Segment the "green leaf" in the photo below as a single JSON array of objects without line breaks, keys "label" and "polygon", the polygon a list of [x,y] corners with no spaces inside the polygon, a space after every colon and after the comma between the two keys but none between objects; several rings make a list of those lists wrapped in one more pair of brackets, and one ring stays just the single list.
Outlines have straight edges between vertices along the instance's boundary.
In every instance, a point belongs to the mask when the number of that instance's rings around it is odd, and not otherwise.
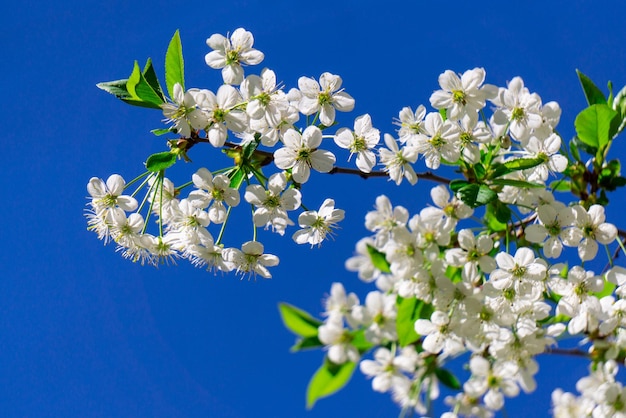
[{"label": "green leaf", "polygon": [[323,323],[308,313],[300,309],[286,303],[279,303],[279,309],[284,326],[295,334],[302,337],[317,337],[318,333],[318,327]]},{"label": "green leaf", "polygon": [[[623,120],[626,116],[626,86],[624,86],[617,94],[614,99],[612,108],[618,110]],[[622,122],[622,126],[623,124],[625,122]]]},{"label": "green leaf", "polygon": [[364,329],[361,329],[351,332],[351,344],[358,350],[360,354],[362,354],[370,350],[374,345],[366,338],[365,334],[366,330]]},{"label": "green leaf", "polygon": [[520,180],[508,179],[504,179],[496,178],[491,181],[492,184],[505,186],[505,185],[517,187],[522,188],[545,188],[545,185],[537,183],[528,182]]},{"label": "green leaf", "polygon": [[326,359],[324,363],[316,372],[311,379],[307,388],[306,403],[307,409],[311,409],[318,400],[337,392],[347,384],[356,368],[356,363],[352,362],[347,362],[340,365],[335,364]]},{"label": "green leaf", "polygon": [[154,109],[161,109],[161,107],[153,103],[144,101],[139,99],[120,99],[124,102],[131,105],[139,107]]},{"label": "green leaf", "polygon": [[603,93],[591,80],[591,79],[577,69],[576,71],[584,93],[588,103],[590,106],[596,104],[606,104],[607,101]]},{"label": "green leaf", "polygon": [[[164,102],[163,96],[152,68],[150,59],[149,58],[144,71],[147,77],[154,80],[150,81],[142,74],[136,61],[135,62],[131,76],[127,79],[98,83],[97,87],[109,93],[114,95],[119,99],[131,105],[148,108],[161,109],[160,104]],[[151,84],[156,82],[155,87]]]},{"label": "green leaf", "polygon": [[135,60],[132,72],[127,81],[126,88],[131,98],[138,100],[141,100],[136,91],[136,87],[139,83],[141,78],[141,71],[136,60]]},{"label": "green leaf", "polygon": [[536,158],[521,158],[505,162],[503,165],[511,172],[533,168],[547,161],[544,158],[538,157]]},{"label": "green leaf", "polygon": [[154,154],[149,157],[146,162],[146,170],[153,172],[159,172],[168,168],[175,164],[177,156],[173,153],[168,151]]},{"label": "green leaf", "polygon": [[462,270],[464,270],[460,267],[448,266],[446,269],[445,276],[449,278],[452,283],[457,283],[461,281],[462,279]]},{"label": "green leaf", "polygon": [[462,201],[469,206],[473,208],[477,207],[476,200],[480,186],[477,184],[468,184],[457,191],[456,195]]},{"label": "green leaf", "polygon": [[96,84],[97,87],[109,93],[115,95],[119,99],[128,104],[140,107],[153,108],[157,108],[153,103],[145,102],[138,98],[134,98],[128,91],[126,86],[128,82],[128,78],[123,80],[119,80],[108,82],[103,82]]},{"label": "green leaf", "polygon": [[154,129],[149,132],[153,133],[156,136],[161,136],[169,133],[172,132],[172,128],[162,128],[160,129]]},{"label": "green leaf", "polygon": [[97,87],[115,96],[120,99],[132,98],[126,89],[127,79],[118,80],[107,82],[103,82],[96,84]]},{"label": "green leaf", "polygon": [[451,190],[455,193],[459,191],[462,188],[470,184],[468,181],[459,179],[455,179],[450,182],[449,186]]},{"label": "green leaf", "polygon": [[575,128],[579,139],[584,143],[592,147],[602,150],[615,134],[619,126],[619,120],[618,113],[605,104],[594,104],[580,112],[575,120]]},{"label": "green leaf", "polygon": [[137,62],[135,60],[133,71],[129,77],[126,86],[128,92],[133,100],[144,102],[147,107],[152,107],[157,109],[161,109],[160,104],[162,104],[163,100],[153,89],[144,78]]},{"label": "green leaf", "polygon": [[498,201],[495,201],[486,206],[485,220],[488,227],[490,231],[495,232],[499,232],[507,230],[507,223],[510,219],[512,213],[508,205],[502,203]]},{"label": "green leaf", "polygon": [[475,163],[473,167],[474,171],[475,174],[478,179],[483,179],[486,173],[486,170],[483,164],[479,163]]},{"label": "green leaf", "polygon": [[563,192],[569,192],[571,189],[571,183],[569,180],[559,179],[561,180],[556,180],[550,183],[549,187],[552,191]]},{"label": "green leaf", "polygon": [[[569,144],[569,149],[571,154],[575,161],[580,162],[582,161],[580,157],[580,155],[577,144],[576,137],[570,141]],[[596,152],[592,153],[595,154],[595,153]],[[580,142],[579,140],[578,143]]]},{"label": "green leaf", "polygon": [[[597,151],[597,147],[591,146],[583,142],[576,136],[574,136],[571,141],[570,144],[570,148],[574,148],[577,150],[575,151],[581,150],[590,155],[596,155]],[[582,161],[579,157],[578,159],[579,162]]]},{"label": "green leaf", "polygon": [[492,190],[486,185],[470,184],[460,189],[457,194],[462,201],[469,206],[473,208],[476,208],[497,199],[497,193]]},{"label": "green leaf", "polygon": [[371,245],[367,244],[367,250],[373,265],[379,270],[383,273],[390,273],[390,265],[386,258],[385,253],[381,252]]},{"label": "green leaf", "polygon": [[404,347],[418,340],[420,336],[416,333],[414,325],[416,320],[420,318],[421,311],[424,306],[424,302],[414,297],[410,298],[404,298],[398,297],[397,304],[396,331],[397,329],[398,340],[401,347]]},{"label": "green leaf", "polygon": [[234,171],[228,174],[231,180],[230,183],[230,187],[237,189],[241,184],[243,180],[244,176],[244,172],[241,168],[237,167]]},{"label": "green leaf", "polygon": [[308,349],[312,349],[325,346],[320,341],[317,336],[313,336],[299,339],[294,346],[293,345],[290,349],[291,352],[296,352]]},{"label": "green leaf", "polygon": [[174,85],[178,82],[185,91],[184,76],[184,62],[182,52],[182,46],[180,38],[179,30],[176,30],[170,42],[166,53],[165,64],[165,72],[166,84],[170,97],[174,98]]},{"label": "green leaf", "polygon": [[454,390],[458,390],[461,389],[461,384],[457,377],[449,371],[440,367],[435,370],[435,374],[441,383],[450,388]]},{"label": "green leaf", "polygon": [[254,141],[250,141],[243,146],[242,151],[242,156],[247,160],[251,160],[260,142]]},{"label": "green leaf", "polygon": [[165,102],[165,97],[163,93],[162,88],[160,84],[152,63],[151,58],[148,58],[142,73],[144,78],[147,83],[152,89],[160,98],[161,102]]},{"label": "green leaf", "polygon": [[610,180],[609,184],[605,186],[606,190],[611,191],[615,191],[618,187],[622,187],[626,186],[626,178],[621,176],[617,176],[619,177],[614,177]]}]

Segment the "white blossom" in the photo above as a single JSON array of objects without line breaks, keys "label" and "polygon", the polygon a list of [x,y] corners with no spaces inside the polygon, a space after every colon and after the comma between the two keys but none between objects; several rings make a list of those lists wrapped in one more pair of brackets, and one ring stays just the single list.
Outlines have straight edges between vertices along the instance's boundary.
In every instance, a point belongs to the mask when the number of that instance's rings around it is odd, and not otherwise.
[{"label": "white blossom", "polygon": [[378,143],[380,139],[380,133],[378,129],[372,127],[371,117],[367,114],[357,117],[354,123],[354,132],[345,127],[338,130],[334,138],[335,142],[339,147],[350,150],[350,158],[353,154],[357,154],[356,165],[362,172],[369,173],[376,163],[376,155],[372,150]]},{"label": "white blossom", "polygon": [[226,84],[239,84],[243,81],[244,75],[242,64],[253,65],[259,64],[264,58],[264,54],[253,48],[254,38],[251,33],[242,28],[237,28],[228,38],[220,34],[214,34],[206,40],[207,45],[214,50],[205,55],[205,61],[208,66],[215,69],[222,69],[222,75],[223,79]]},{"label": "white blossom", "polygon": [[433,107],[437,109],[446,109],[446,116],[451,120],[457,120],[466,115],[473,119],[477,119],[477,113],[486,105],[486,99],[495,97],[497,90],[496,86],[486,85],[482,85],[486,76],[484,68],[474,68],[463,73],[460,77],[451,70],[447,70],[439,76],[438,80],[442,90],[435,91],[430,98],[430,102]]},{"label": "white blossom", "polygon": [[298,183],[305,183],[309,179],[311,167],[320,172],[326,173],[332,170],[335,162],[335,157],[332,152],[318,149],[322,141],[322,134],[320,129],[315,126],[308,126],[302,134],[292,129],[287,130],[283,137],[284,143],[284,147],[277,150],[274,154],[275,163],[278,168],[285,169],[292,169],[292,175],[294,180]]},{"label": "white blossom", "polygon": [[335,110],[346,112],[353,110],[355,102],[353,98],[341,89],[342,81],[340,76],[325,72],[320,76],[319,83],[314,78],[302,77],[298,80],[298,87],[302,94],[298,107],[301,113],[305,115],[310,115],[319,112],[319,119],[322,124],[326,126],[331,126],[335,119]]},{"label": "white blossom", "polygon": [[326,199],[322,204],[318,211],[306,211],[299,215],[298,222],[302,229],[293,233],[293,239],[296,243],[301,244],[308,243],[312,245],[320,245],[328,236],[332,236],[333,229],[336,228],[336,223],[344,219],[345,214],[343,210],[334,208],[335,203],[333,199]]}]

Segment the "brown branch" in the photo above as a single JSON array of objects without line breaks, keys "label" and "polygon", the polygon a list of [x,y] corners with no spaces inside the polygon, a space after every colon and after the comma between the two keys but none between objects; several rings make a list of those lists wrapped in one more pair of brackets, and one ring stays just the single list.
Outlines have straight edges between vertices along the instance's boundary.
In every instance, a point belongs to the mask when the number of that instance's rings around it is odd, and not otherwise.
[{"label": "brown branch", "polygon": [[[338,167],[334,167],[328,174],[344,174],[357,175],[364,179],[375,177],[388,177],[388,173],[384,171],[376,171],[368,173],[363,172],[357,169]],[[452,180],[433,174],[430,170],[422,173],[416,173],[417,177],[428,180],[448,185]],[[273,161],[273,153],[257,149],[253,153],[263,156],[264,160],[268,160],[268,163]],[[233,143],[227,142],[223,145],[232,149],[241,148],[241,146]],[[201,138],[194,138],[195,142],[208,142],[208,140]]]},{"label": "brown branch", "polygon": [[541,354],[555,354],[573,356],[589,358],[589,353],[586,352],[579,349],[566,349],[555,347],[549,347]]},{"label": "brown branch", "polygon": [[[357,169],[346,168],[340,167],[335,167],[327,174],[348,174],[357,175],[362,178],[367,179],[371,177],[388,177],[388,173],[384,171],[376,171],[368,173],[363,172]],[[444,184],[449,184],[452,180],[439,176],[438,176],[429,171],[421,173],[416,173],[417,177],[428,180]]]}]

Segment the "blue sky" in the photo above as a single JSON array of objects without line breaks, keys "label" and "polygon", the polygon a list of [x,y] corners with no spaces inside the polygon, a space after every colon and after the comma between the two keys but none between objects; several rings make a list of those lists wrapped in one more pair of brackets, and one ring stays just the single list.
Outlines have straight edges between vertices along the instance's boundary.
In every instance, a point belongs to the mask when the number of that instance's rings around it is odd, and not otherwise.
[{"label": "blue sky", "polygon": [[[268,234],[260,235],[268,250],[282,257],[270,280],[244,281],[233,275],[215,276],[182,262],[172,267],[142,267],[123,259],[88,232],[83,214],[88,179],[117,172],[129,179],[141,173],[146,156],[166,149],[149,131],[160,126],[160,112],[129,107],[96,88],[95,83],[127,77],[133,62],[151,57],[163,82],[163,58],[171,35],[180,28],[186,62],[187,87],[218,88],[220,73],[205,66],[206,37],[243,27],[255,34],[255,46],[267,55],[263,65],[273,69],[288,88],[302,75],[318,77],[325,70],[342,76],[346,90],[357,100],[353,117],[368,112],[381,132],[393,132],[391,121],[402,107],[426,104],[437,83],[437,76],[447,68],[459,72],[479,66],[487,70],[487,82],[500,85],[518,74],[545,101],[556,100],[564,108],[559,130],[565,140],[574,135],[573,120],[585,104],[575,73],[577,67],[603,87],[610,78],[617,89],[626,84],[626,6],[618,1],[483,3],[458,1],[444,3],[348,1],[294,2],[290,1],[172,2],[155,1],[61,2],[16,2],[0,16],[2,30],[4,143],[0,158],[3,168],[2,184],[7,200],[0,208],[3,222],[0,289],[0,414],[6,416],[156,416],[274,417],[395,416],[398,410],[387,396],[371,392],[370,383],[358,371],[348,387],[305,412],[304,397],[307,382],[322,360],[322,352],[288,353],[295,338],[281,325],[276,304],[285,300],[316,314],[333,281],[341,281],[363,299],[369,288],[343,269],[344,260],[352,255],[355,241],[366,234],[362,221],[378,194],[385,193],[414,213],[424,206],[429,184],[399,188],[382,179],[317,176],[311,181],[311,202],[331,195],[347,215],[337,238],[314,250]],[[538,392],[531,397],[521,396],[507,406],[509,416],[543,416],[549,408],[549,394],[556,383],[572,391],[574,381],[585,372],[585,364],[567,358],[542,358]],[[608,214],[617,218],[624,198],[616,195]],[[193,155],[194,162],[211,161],[212,154],[206,150]],[[194,168],[177,166],[179,182]],[[624,155],[624,147],[616,143],[616,155]]]}]

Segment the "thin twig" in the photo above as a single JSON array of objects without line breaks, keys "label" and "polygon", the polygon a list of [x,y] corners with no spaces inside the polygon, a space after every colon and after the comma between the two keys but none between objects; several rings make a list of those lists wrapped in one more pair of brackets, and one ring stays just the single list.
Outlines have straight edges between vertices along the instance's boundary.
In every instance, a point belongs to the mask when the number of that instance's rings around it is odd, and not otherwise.
[{"label": "thin twig", "polygon": [[[373,177],[388,177],[388,173],[384,171],[375,171],[368,173],[363,172],[357,169],[338,167],[334,167],[328,174],[345,174],[356,175],[364,179],[367,179]],[[429,171],[420,173],[416,173],[417,177],[423,179],[432,181],[443,184],[450,184],[451,180],[437,175]],[[267,163],[273,161],[273,153],[257,149],[253,153],[263,156]],[[227,142],[223,145],[230,148],[241,148],[241,145],[236,144],[229,142]],[[194,138],[194,142],[209,142],[203,138],[202,138]]]},{"label": "thin twig", "polygon": [[567,349],[555,347],[548,347],[544,353],[541,354],[556,354],[572,356],[583,357],[589,357],[589,353],[586,352],[579,349]]}]

